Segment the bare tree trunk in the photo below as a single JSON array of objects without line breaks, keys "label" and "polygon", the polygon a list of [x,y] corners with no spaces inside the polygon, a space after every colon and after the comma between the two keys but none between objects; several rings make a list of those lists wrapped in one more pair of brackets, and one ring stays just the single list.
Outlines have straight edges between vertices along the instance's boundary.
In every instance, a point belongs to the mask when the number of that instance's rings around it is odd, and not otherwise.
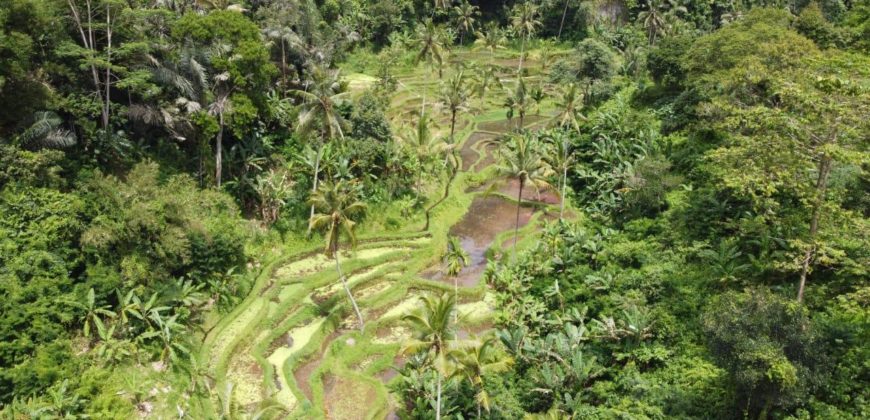
[{"label": "bare tree trunk", "polygon": [[216,140],[216,151],[215,156],[216,166],[215,171],[217,188],[221,188],[222,163],[222,139],[224,128],[224,120],[223,113],[222,110],[219,114],[219,129]]},{"label": "bare tree trunk", "polygon": [[565,6],[563,12],[560,25],[558,32],[557,39],[561,41],[561,35],[564,25],[566,17],[569,4],[569,0],[565,0]]},{"label": "bare tree trunk", "polygon": [[516,256],[516,250],[518,239],[518,233],[520,217],[520,212],[522,201],[522,194],[525,180],[522,176],[519,179],[519,184],[518,199],[516,217],[515,231],[514,242],[513,246],[514,256]]},{"label": "bare tree trunk", "polygon": [[[67,0],[75,23],[85,48],[96,56],[96,49],[93,31],[93,18],[90,0],[86,0],[86,26],[83,22],[76,3],[72,0]],[[104,125],[103,129],[107,129],[107,122],[108,118],[107,111],[98,70],[94,63],[89,64],[96,94],[101,103],[101,121]]]},{"label": "bare tree trunk", "polygon": [[809,236],[810,246],[806,251],[804,256],[800,278],[797,300],[800,304],[803,300],[806,280],[815,251],[816,247],[815,241],[817,236],[822,204],[823,204],[827,186],[827,182],[832,166],[832,157],[825,155],[819,164],[819,173],[816,186],[817,195],[815,201],[810,226]]},{"label": "bare tree trunk", "polygon": [[522,70],[524,58],[526,42],[528,37],[526,37],[522,39],[521,52],[518,69],[518,73],[517,76],[518,78],[522,76]]},{"label": "bare tree trunk", "polygon": [[105,97],[103,103],[103,110],[102,114],[103,124],[107,139],[109,138],[109,130],[110,96],[111,74],[111,59],[112,37],[112,33],[111,10],[108,4],[106,6],[106,29],[107,45],[106,50],[107,62],[105,80]]},{"label": "bare tree trunk", "polygon": [[436,420],[441,420],[441,405],[442,383],[441,372],[437,372],[437,386],[436,409]]},{"label": "bare tree trunk", "polygon": [[450,176],[446,185],[444,195],[437,201],[427,208],[425,212],[426,220],[423,231],[428,231],[430,224],[431,211],[445,200],[448,198],[451,185],[459,169],[455,168],[451,170]]},{"label": "bare tree trunk", "polygon": [[451,143],[455,143],[454,135],[455,131],[456,111],[456,109],[452,109],[451,112],[451,124],[450,139]]},{"label": "bare tree trunk", "polygon": [[351,303],[360,323],[360,331],[363,332],[364,330],[364,322],[359,308],[352,294],[348,284],[341,270],[339,258],[339,250],[336,245],[334,256],[336,264],[336,268],[341,282]]},{"label": "bare tree trunk", "polygon": [[[458,301],[458,272],[457,275],[454,275],[454,301]],[[454,311],[454,323],[458,323],[458,311]]]},{"label": "bare tree trunk", "polygon": [[286,62],[285,41],[282,35],[281,42],[281,50],[282,58],[281,56],[282,64],[282,84],[283,82],[282,91],[282,97],[286,97],[285,94],[287,88],[286,71]]},{"label": "bare tree trunk", "polygon": [[[323,151],[324,144],[321,144],[316,153],[314,173],[313,176],[313,183],[312,194],[317,192],[319,176],[320,165]],[[310,214],[309,221],[312,220],[315,212],[315,207],[312,203],[310,210]],[[309,234],[310,232],[310,223],[309,225]]]},{"label": "bare tree trunk", "polygon": [[563,168],[563,172],[561,190],[560,212],[559,217],[560,222],[563,218],[565,202],[566,189],[567,177],[567,164]]}]

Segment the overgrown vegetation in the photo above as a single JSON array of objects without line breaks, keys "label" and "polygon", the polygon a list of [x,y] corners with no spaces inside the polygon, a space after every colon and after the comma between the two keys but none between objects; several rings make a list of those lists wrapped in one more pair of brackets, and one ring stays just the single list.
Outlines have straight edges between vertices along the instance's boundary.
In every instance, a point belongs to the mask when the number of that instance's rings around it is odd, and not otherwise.
[{"label": "overgrown vegetation", "polygon": [[870,8],[866,1],[627,1],[305,0],[121,3],[108,0],[2,0],[0,7],[0,413],[3,418],[384,418],[392,413],[404,418],[868,418],[870,320],[868,161],[870,130]]}]

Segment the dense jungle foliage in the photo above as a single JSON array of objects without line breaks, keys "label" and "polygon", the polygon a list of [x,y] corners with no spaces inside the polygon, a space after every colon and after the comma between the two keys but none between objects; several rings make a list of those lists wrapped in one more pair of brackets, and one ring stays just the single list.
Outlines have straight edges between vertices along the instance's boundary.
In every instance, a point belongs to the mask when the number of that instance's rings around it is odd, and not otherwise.
[{"label": "dense jungle foliage", "polygon": [[[389,386],[395,418],[682,418],[861,419],[870,417],[870,4],[867,0],[516,0],[158,0],[0,0],[0,418],[308,418],[264,396],[264,404],[241,404],[214,374],[202,341],[251,294],[269,264],[288,253],[326,250],[351,303],[340,308],[364,333],[369,313],[359,308],[340,266],[356,263],[340,251],[354,245],[357,233],[431,231],[449,278],[470,264],[464,245],[440,228],[469,210],[452,200],[496,177],[518,180],[519,190],[504,249],[490,250],[482,279],[493,308],[488,332],[470,341],[457,325],[459,301],[452,280],[444,295],[427,294],[419,309],[401,319],[414,336],[401,346],[402,362]],[[507,124],[487,145],[495,156],[492,169],[476,173],[461,160],[468,115],[487,114]],[[539,188],[560,195],[538,230],[520,230],[521,209]],[[399,112],[395,99],[415,89],[423,96]]]}]

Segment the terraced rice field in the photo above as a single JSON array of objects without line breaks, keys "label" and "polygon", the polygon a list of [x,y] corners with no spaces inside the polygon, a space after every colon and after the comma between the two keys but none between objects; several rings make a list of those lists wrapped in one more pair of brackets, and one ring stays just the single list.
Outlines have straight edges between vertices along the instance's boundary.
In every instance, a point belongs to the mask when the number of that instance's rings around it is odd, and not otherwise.
[{"label": "terraced rice field", "polygon": [[[399,349],[412,333],[400,318],[420,305],[420,296],[459,289],[460,335],[482,334],[491,328],[492,299],[481,279],[488,260],[513,244],[504,234],[513,231],[516,206],[510,199],[513,184],[493,179],[494,173],[486,168],[495,161],[485,141],[497,138],[512,127],[497,106],[485,113],[465,116],[457,125],[457,137],[462,139],[461,155],[463,172],[457,178],[456,194],[467,198],[466,213],[447,230],[438,231],[458,236],[473,261],[456,277],[444,277],[437,262],[445,240],[411,225],[402,233],[363,237],[355,250],[341,253],[342,268],[367,324],[362,333],[335,270],[334,262],[315,250],[288,256],[266,268],[247,299],[216,326],[206,338],[203,352],[218,386],[232,383],[236,403],[252,413],[264,400],[276,401],[290,418],[321,418],[340,419],[385,418],[397,409],[386,385],[397,376],[396,368],[404,362]],[[398,75],[401,83],[389,112],[400,125],[419,111],[424,93],[433,102],[438,81],[421,68],[410,74]],[[521,209],[522,232],[535,232],[543,215],[551,214],[554,195],[550,193],[539,204]],[[356,75],[356,85],[365,85],[372,80]],[[544,117],[528,117],[527,127],[540,122]],[[445,115],[435,118],[444,134]],[[497,182],[497,188],[479,188]],[[436,210],[434,223],[442,222]]]}]

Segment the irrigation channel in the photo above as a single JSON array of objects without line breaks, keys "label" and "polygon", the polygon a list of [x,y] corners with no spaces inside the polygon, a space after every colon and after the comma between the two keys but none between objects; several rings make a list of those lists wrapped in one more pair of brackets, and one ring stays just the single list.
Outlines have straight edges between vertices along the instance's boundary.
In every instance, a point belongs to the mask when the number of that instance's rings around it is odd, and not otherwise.
[{"label": "irrigation channel", "polygon": [[[218,387],[232,384],[235,401],[251,413],[267,398],[278,402],[292,418],[379,419],[395,417],[396,402],[389,390],[389,383],[395,380],[403,359],[399,349],[412,333],[400,318],[420,306],[420,296],[454,290],[454,281],[458,285],[459,337],[464,338],[485,334],[492,328],[493,298],[482,279],[489,258],[500,258],[513,244],[517,183],[495,177],[493,149],[486,140],[497,138],[511,128],[501,109],[496,107],[488,112],[470,113],[457,123],[462,169],[454,184],[458,202],[465,204],[465,212],[446,231],[420,232],[418,226],[409,226],[407,231],[380,236],[361,237],[356,249],[342,254],[342,267],[367,323],[361,333],[331,261],[319,252],[319,246],[306,253],[288,255],[265,269],[250,295],[207,336],[202,350]],[[544,221],[558,214],[558,195],[550,191],[531,191],[523,198],[529,202],[519,212],[523,237],[534,234]],[[422,106],[421,92],[437,86],[437,79],[418,72],[399,76],[402,83],[389,112],[401,118],[411,118],[408,110]],[[455,277],[445,276],[439,261],[445,242],[446,233],[457,236],[472,262]],[[527,128],[541,127],[544,117],[526,117]],[[441,116],[438,125],[449,128]],[[446,222],[435,215],[434,223]]]}]

